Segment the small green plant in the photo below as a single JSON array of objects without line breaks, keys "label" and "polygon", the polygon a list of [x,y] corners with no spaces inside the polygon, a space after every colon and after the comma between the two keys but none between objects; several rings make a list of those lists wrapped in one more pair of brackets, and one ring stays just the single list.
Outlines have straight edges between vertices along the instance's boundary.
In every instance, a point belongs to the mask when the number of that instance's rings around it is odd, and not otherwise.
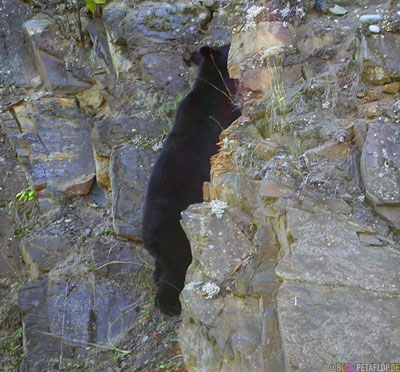
[{"label": "small green plant", "polygon": [[113,229],[110,227],[105,229],[104,229],[101,234],[101,236],[112,236],[114,233]]},{"label": "small green plant", "polygon": [[93,13],[97,10],[98,5],[104,5],[106,2],[106,0],[85,0],[87,8]]},{"label": "small green plant", "polygon": [[140,315],[138,319],[138,322],[143,325],[147,322],[146,321],[150,318],[150,313],[151,303],[147,303],[149,304],[144,305]]},{"label": "small green plant", "polygon": [[125,352],[116,351],[115,355],[112,356],[112,360],[116,362],[120,361],[121,360],[125,357],[126,357],[127,353]]},{"label": "small green plant", "polygon": [[31,201],[35,199],[35,192],[32,185],[20,192],[16,195],[16,198],[20,201]]},{"label": "small green plant", "polygon": [[24,237],[30,234],[30,232],[31,232],[29,228],[25,227],[25,228],[18,230],[15,231],[13,237],[15,239],[19,239]]},{"label": "small green plant", "polygon": [[66,366],[67,369],[70,370],[75,371],[79,369],[83,369],[84,365],[84,363],[81,358],[80,353],[77,357],[77,358],[76,362],[69,362]]},{"label": "small green plant", "polygon": [[182,362],[180,361],[174,363],[172,360],[169,360],[168,362],[156,364],[154,368],[154,369],[149,370],[152,372],[174,372],[183,371],[181,372],[188,371],[182,367]]},{"label": "small green plant", "polygon": [[89,261],[85,263],[86,266],[89,270],[89,272],[95,272],[96,270],[95,266],[93,261]]}]

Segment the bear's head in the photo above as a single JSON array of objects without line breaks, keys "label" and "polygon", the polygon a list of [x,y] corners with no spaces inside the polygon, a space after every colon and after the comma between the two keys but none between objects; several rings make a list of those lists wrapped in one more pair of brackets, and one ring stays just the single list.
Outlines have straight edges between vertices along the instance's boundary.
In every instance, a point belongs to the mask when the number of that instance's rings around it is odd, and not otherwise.
[{"label": "bear's head", "polygon": [[192,53],[191,57],[191,61],[195,63],[196,65],[200,66],[201,63],[209,63],[214,61],[217,66],[224,66],[226,69],[228,56],[230,45],[226,45],[218,48],[214,48],[207,46],[202,47],[199,51]]},{"label": "bear's head", "polygon": [[235,86],[234,80],[229,78],[229,74],[227,68],[228,56],[230,45],[225,45],[221,47],[215,48],[207,46],[201,47],[199,51],[192,53],[190,60],[198,66],[197,82],[201,84],[201,82],[208,82],[219,87],[221,89],[225,90],[225,86],[229,86],[229,89],[235,91],[234,84]]}]

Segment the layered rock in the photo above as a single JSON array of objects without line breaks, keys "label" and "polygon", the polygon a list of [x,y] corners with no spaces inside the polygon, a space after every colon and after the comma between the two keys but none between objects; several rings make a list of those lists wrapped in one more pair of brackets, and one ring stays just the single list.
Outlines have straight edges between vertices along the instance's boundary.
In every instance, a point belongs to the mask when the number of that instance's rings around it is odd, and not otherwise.
[{"label": "layered rock", "polygon": [[[400,286],[397,201],[399,185],[396,173],[398,154],[396,73],[400,66],[394,59],[399,50],[395,34],[385,35],[372,35],[368,28],[361,27],[360,43],[354,43],[360,21],[352,17],[325,19],[324,25],[307,15],[306,21],[288,34],[288,25],[262,22],[270,15],[266,7],[254,10],[255,24],[248,20],[238,33],[233,36],[230,63],[231,72],[240,79],[244,90],[243,117],[221,134],[220,153],[212,159],[211,182],[204,187],[207,203],[190,207],[183,215],[182,224],[191,242],[193,261],[188,270],[185,287],[182,293],[183,317],[180,338],[188,369],[192,371],[262,371],[289,371],[324,370],[337,362],[357,363],[361,360],[387,360],[393,363],[400,350],[399,327],[396,321]],[[214,202],[224,206],[219,219],[211,213]],[[382,69],[380,79],[371,78],[371,65]],[[347,2],[345,12],[334,13],[338,18],[351,11],[360,12]],[[383,88],[360,87],[360,82],[387,85]],[[361,70],[354,69],[347,63],[356,56]],[[390,5],[386,1],[388,23],[392,19]],[[281,28],[282,32],[268,33],[270,27]],[[274,13],[285,15],[283,7]]]},{"label": "layered rock", "polygon": [[95,167],[92,147],[90,141],[90,129],[89,118],[80,111],[74,99],[70,98],[47,98],[15,105],[12,111],[15,121],[10,120],[4,123],[6,133],[10,133],[20,162],[24,165],[30,182],[33,186],[38,196],[41,208],[45,209],[51,207],[58,193],[66,195],[86,195],[92,186],[95,176]]}]

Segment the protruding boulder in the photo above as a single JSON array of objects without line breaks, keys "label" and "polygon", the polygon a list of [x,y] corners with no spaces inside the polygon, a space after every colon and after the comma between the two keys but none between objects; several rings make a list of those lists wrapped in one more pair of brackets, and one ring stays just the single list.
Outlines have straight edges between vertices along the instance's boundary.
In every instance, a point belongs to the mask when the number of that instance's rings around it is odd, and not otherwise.
[{"label": "protruding boulder", "polygon": [[88,193],[95,177],[95,167],[90,137],[91,130],[88,117],[81,112],[74,99],[70,98],[47,98],[30,102],[25,102],[14,107],[15,118],[22,133],[15,136],[16,150],[20,161],[25,166],[30,182],[35,188],[42,207],[47,206],[51,198],[57,197],[57,192],[67,195],[84,195]]},{"label": "protruding boulder", "polygon": [[[49,17],[42,14],[39,14],[30,20],[25,22],[23,26],[29,45],[30,51],[34,61],[37,70],[40,74],[43,81],[47,89],[51,91],[72,94],[79,92],[90,87],[89,78],[89,72],[77,64],[78,59],[74,59],[74,64],[68,63],[74,56],[69,47],[69,43],[61,34],[55,21]],[[82,49],[86,54],[86,62],[89,60],[88,55],[88,50]],[[83,54],[78,57],[83,57]]]},{"label": "protruding boulder", "polygon": [[400,207],[399,209],[400,197],[400,128],[394,123],[378,121],[370,122],[368,133],[364,144],[360,161],[361,174],[365,187],[366,196],[373,205],[376,211],[385,218],[389,220],[396,229],[400,229]]}]

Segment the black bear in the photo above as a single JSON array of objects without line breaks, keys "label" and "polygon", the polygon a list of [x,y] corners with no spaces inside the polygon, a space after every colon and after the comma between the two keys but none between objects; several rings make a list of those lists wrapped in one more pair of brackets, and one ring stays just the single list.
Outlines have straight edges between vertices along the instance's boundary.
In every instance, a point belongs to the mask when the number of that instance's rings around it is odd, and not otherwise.
[{"label": "black bear", "polygon": [[227,67],[227,59],[230,45],[217,48],[203,47],[192,55],[191,60],[198,65],[198,73],[192,90],[179,104],[175,117],[175,122],[152,172],[148,185],[143,223],[143,245],[155,258],[155,266],[154,277],[159,286],[155,302],[162,312],[169,315],[180,314],[179,292],[183,289],[186,271],[192,260],[189,242],[180,224],[181,214],[190,204],[202,202],[202,183],[210,180],[210,157],[217,152],[217,143],[222,129],[227,127],[241,114],[232,101],[236,92],[235,80],[229,78]]}]

